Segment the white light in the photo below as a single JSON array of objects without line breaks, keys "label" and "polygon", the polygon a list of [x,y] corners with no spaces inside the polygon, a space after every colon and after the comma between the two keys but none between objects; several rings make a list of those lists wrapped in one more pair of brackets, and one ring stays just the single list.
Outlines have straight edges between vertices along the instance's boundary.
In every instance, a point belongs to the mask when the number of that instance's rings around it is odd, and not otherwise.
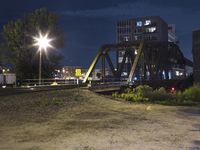
[{"label": "white light", "polygon": [[51,39],[47,36],[49,36],[49,33],[47,33],[44,35],[43,36],[41,32],[39,32],[39,36],[35,37],[33,37],[34,41],[35,41],[34,46],[38,46],[38,49],[39,51],[44,50],[46,51],[48,47],[53,48],[53,46],[49,43],[54,39]]},{"label": "white light", "polygon": [[137,55],[138,54],[136,49],[135,51],[135,55]]},{"label": "white light", "polygon": [[146,26],[151,24],[151,20],[146,20],[144,25]]},{"label": "white light", "polygon": [[141,27],[142,25],[142,21],[137,21],[136,25],[138,26],[136,27]]},{"label": "white light", "polygon": [[146,32],[148,32],[152,33],[156,31],[156,27],[149,27],[151,28],[146,28]]},{"label": "white light", "polygon": [[176,76],[180,76],[180,72],[178,71],[176,71]]}]

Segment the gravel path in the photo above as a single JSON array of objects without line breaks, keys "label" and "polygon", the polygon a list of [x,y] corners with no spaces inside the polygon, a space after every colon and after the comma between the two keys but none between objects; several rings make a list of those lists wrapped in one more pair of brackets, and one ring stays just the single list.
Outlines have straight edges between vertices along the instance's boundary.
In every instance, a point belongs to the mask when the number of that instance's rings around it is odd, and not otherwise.
[{"label": "gravel path", "polygon": [[196,107],[177,107],[157,105],[131,104],[124,102],[116,101],[109,98],[98,95],[86,90],[64,90],[62,91],[55,91],[31,94],[25,94],[13,96],[8,96],[0,97],[0,150],[200,150],[200,108]]}]

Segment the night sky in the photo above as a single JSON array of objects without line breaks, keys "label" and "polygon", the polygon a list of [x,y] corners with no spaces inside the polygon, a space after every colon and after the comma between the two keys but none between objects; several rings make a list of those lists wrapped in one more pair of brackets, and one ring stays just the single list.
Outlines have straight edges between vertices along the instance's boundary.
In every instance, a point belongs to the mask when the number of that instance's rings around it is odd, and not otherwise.
[{"label": "night sky", "polygon": [[38,8],[46,8],[50,11],[57,13],[60,17],[60,25],[63,29],[65,33],[65,47],[59,50],[65,56],[61,63],[64,65],[80,65],[86,68],[92,60],[98,49],[103,44],[116,42],[116,21],[123,19],[129,19],[133,17],[144,16],[160,16],[170,24],[176,24],[177,34],[180,42],[180,46],[186,57],[192,58],[191,50],[192,48],[192,31],[200,28],[200,0],[126,0],[1,0],[0,11],[0,27],[2,32],[2,26],[10,20],[14,20],[21,17],[26,13],[31,12]]}]

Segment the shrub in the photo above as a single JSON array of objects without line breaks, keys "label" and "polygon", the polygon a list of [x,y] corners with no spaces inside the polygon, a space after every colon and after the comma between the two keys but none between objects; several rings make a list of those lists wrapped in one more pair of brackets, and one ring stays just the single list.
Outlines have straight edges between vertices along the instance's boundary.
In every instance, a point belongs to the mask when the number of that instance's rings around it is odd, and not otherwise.
[{"label": "shrub", "polygon": [[150,93],[154,91],[153,90],[150,86],[146,85],[141,85],[135,88],[135,92],[143,96],[145,96]]},{"label": "shrub", "polygon": [[127,88],[123,91],[126,93],[133,93],[133,89],[129,88]]},{"label": "shrub", "polygon": [[125,89],[124,93],[121,94],[115,93],[112,94],[113,97],[116,97],[124,99],[128,101],[137,102],[142,102],[147,101],[150,99],[146,97],[147,93],[152,92],[153,90],[152,88],[146,85],[143,86],[139,86],[134,89],[130,89],[130,88]]},{"label": "shrub", "polygon": [[166,92],[168,91],[164,90],[166,89],[162,87],[160,89],[152,91],[153,92],[149,93],[148,97],[149,97],[151,101],[162,101],[173,100],[174,98],[172,94]]},{"label": "shrub", "polygon": [[157,90],[153,90],[150,86],[145,85],[141,85],[133,89],[127,88],[124,93],[119,94],[117,93],[113,93],[113,97],[116,97],[121,98],[128,101],[137,102],[145,102],[149,101],[152,102],[156,102],[164,104],[193,104],[193,102],[200,102],[200,87],[198,86],[194,86],[188,89],[187,89],[183,92],[168,93],[163,87]]},{"label": "shrub", "polygon": [[178,93],[180,94],[177,94],[177,99],[180,101],[187,101],[200,102],[200,87],[198,86],[194,86],[190,88],[185,90],[182,94]]},{"label": "shrub", "polygon": [[178,91],[180,92],[177,92],[173,95],[175,95],[175,101],[178,103],[182,103],[184,100],[182,92]]},{"label": "shrub", "polygon": [[116,93],[113,93],[112,97],[118,97],[124,99],[128,101],[137,102],[156,101],[161,101],[168,100],[172,98],[172,95],[167,93],[165,89],[163,88],[161,88],[158,90],[153,91],[153,90],[150,86],[146,85],[141,85],[133,89],[127,88],[124,93],[120,94]]},{"label": "shrub", "polygon": [[112,97],[118,98],[117,97],[119,96],[118,92],[114,92],[113,94],[112,92]]}]

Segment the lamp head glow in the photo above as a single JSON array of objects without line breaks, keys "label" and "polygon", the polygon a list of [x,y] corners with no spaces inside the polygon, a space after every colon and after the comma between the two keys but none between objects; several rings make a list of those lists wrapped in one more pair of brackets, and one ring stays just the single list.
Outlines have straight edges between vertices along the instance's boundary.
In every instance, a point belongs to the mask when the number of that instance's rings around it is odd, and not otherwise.
[{"label": "lamp head glow", "polygon": [[49,36],[49,33],[47,33],[44,35],[43,36],[41,32],[38,33],[40,34],[36,37],[33,37],[34,41],[35,41],[34,46],[38,46],[38,50],[40,50],[38,51],[45,50],[46,52],[47,48],[51,47],[49,48],[53,48],[53,47],[50,42],[54,39],[51,39],[47,36]]}]

